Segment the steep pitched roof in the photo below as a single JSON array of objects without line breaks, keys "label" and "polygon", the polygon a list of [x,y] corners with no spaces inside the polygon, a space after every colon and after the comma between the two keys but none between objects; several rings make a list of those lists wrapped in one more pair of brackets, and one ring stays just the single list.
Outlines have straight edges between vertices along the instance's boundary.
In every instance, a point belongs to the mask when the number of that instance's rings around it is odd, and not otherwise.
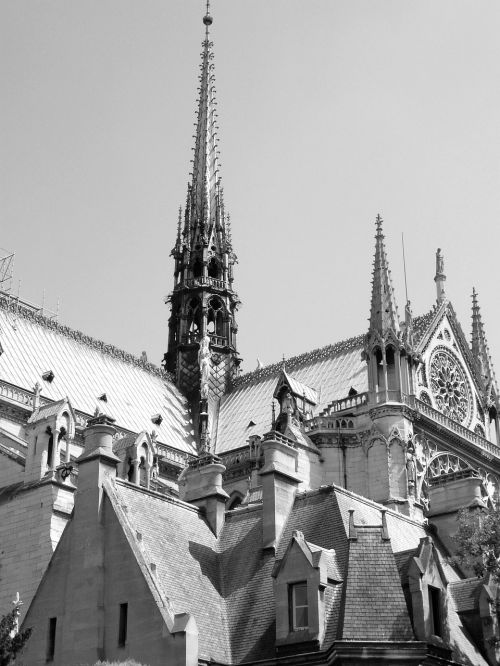
[{"label": "steep pitched roof", "polygon": [[112,491],[108,493],[112,504],[121,508],[125,507],[124,515],[133,535],[140,534],[141,548],[147,555],[148,560],[156,565],[156,578],[175,613],[189,612],[194,615],[199,631],[200,658],[225,662],[229,660],[228,634],[225,617],[224,601],[220,594],[220,585],[216,539],[198,510],[179,501],[142,490],[136,486],[115,480]]},{"label": "steep pitched roof", "polygon": [[383,539],[381,527],[377,526],[358,527],[356,539],[350,539],[348,562],[342,637],[346,640],[369,640],[405,641],[414,639],[406,604],[390,542]]},{"label": "steep pitched roof", "polygon": [[[220,453],[244,446],[250,434],[262,434],[271,428],[272,413],[271,408],[276,381],[282,370],[282,363],[278,363],[241,377],[237,380],[233,389],[222,398],[220,407],[216,443],[216,451]],[[363,335],[286,360],[287,373],[292,375],[300,384],[313,388],[318,394],[318,403],[316,408],[318,412],[335,399],[345,397],[352,385],[359,392],[364,392],[368,388],[366,365],[361,359],[361,353],[363,346]],[[251,420],[255,425],[249,427]]]},{"label": "steep pitched roof", "polygon": [[[368,390],[368,380],[366,362],[361,359],[365,336],[360,335],[291,358],[286,361],[287,376],[292,375],[297,385],[311,387],[316,393],[318,402],[313,413],[318,414],[333,401],[347,396],[352,386],[359,394]],[[282,371],[283,363],[278,362],[239,377],[234,383],[233,388],[221,398],[216,434],[216,452],[222,453],[244,446],[251,434],[261,434],[271,429],[273,393],[279,376]],[[434,321],[435,309],[413,320],[413,332],[415,344],[420,341]]]},{"label": "steep pitched roof", "polygon": [[[68,396],[76,410],[88,415],[94,414],[98,396],[105,392],[107,396],[106,412],[116,419],[116,425],[133,432],[156,429],[159,441],[181,451],[191,454],[196,453],[191,435],[186,401],[162,370],[127,353],[46,318],[0,294],[0,338],[4,351],[0,358],[0,380],[30,392],[38,380],[42,385],[42,397],[58,401]],[[54,374],[53,382],[43,381],[40,376],[50,369]],[[151,417],[159,412],[164,418],[160,426],[152,424]]]}]

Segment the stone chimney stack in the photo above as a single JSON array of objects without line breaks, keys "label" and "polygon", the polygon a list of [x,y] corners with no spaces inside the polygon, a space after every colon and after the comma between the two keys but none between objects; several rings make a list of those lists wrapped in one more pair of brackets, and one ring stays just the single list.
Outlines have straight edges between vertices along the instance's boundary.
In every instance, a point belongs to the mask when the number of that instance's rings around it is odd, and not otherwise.
[{"label": "stone chimney stack", "polygon": [[471,469],[466,469],[459,472],[452,472],[432,480],[429,490],[429,508],[428,517],[429,523],[436,527],[440,538],[452,554],[456,551],[456,545],[453,538],[458,529],[457,514],[460,509],[466,508],[479,510],[486,507],[481,494],[482,479],[475,475],[475,471]]},{"label": "stone chimney stack", "polygon": [[217,537],[224,525],[225,505],[229,495],[222,489],[222,475],[226,468],[218,457],[212,454],[207,454],[190,462],[180,486],[181,499],[191,503],[201,508],[210,527]]},{"label": "stone chimney stack", "polygon": [[77,498],[75,502],[75,519],[82,511],[86,514],[93,513],[92,520],[100,513],[102,501],[102,486],[106,477],[115,477],[117,464],[121,461],[113,452],[113,437],[117,430],[113,427],[114,419],[104,414],[100,414],[87,422],[87,428],[84,432],[84,451],[78,460],[78,483]]},{"label": "stone chimney stack", "polygon": [[262,482],[263,504],[263,548],[276,548],[282,533],[286,521],[293,505],[297,488],[301,480],[296,473],[298,453],[291,440],[277,432],[273,431],[264,436],[262,446],[264,453],[264,466],[260,472]]}]

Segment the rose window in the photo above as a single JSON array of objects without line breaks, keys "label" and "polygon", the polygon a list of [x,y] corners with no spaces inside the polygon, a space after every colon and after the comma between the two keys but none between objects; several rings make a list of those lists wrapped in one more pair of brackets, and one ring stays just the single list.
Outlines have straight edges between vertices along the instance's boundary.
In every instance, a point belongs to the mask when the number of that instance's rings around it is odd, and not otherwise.
[{"label": "rose window", "polygon": [[434,399],[438,409],[446,415],[460,423],[464,423],[468,418],[470,411],[470,392],[467,379],[463,370],[455,358],[447,351],[440,349],[433,355],[430,366],[431,386]]}]

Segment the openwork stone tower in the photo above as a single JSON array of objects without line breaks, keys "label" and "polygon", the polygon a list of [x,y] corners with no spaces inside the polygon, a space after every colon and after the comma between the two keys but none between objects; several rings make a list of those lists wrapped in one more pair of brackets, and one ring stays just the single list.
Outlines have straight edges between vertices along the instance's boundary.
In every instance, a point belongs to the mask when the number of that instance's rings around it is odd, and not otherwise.
[{"label": "openwork stone tower", "polygon": [[236,327],[235,314],[240,301],[233,289],[233,269],[236,259],[232,248],[229,218],[224,209],[223,192],[219,173],[213,55],[213,44],[209,38],[209,28],[213,21],[208,8],[203,20],[205,27],[205,38],[203,42],[192,178],[188,186],[185,210],[180,209],[177,238],[172,253],[175,263],[175,278],[174,289],[168,300],[171,305],[168,348],[164,358],[165,369],[174,374],[177,385],[190,401],[201,452],[210,450],[210,436],[211,416],[214,406],[228,388],[241,363],[236,348]]}]

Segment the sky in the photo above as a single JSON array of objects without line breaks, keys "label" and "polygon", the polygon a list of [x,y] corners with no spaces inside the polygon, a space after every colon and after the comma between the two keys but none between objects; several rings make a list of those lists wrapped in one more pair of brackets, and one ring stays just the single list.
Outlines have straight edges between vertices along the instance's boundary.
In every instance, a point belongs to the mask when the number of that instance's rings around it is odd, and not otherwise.
[{"label": "sky", "polygon": [[[498,305],[498,250],[500,243],[500,2],[490,0],[212,0],[212,11],[222,179],[238,259],[234,282],[241,300],[238,346],[247,372],[256,368],[257,358],[266,364],[365,332],[369,311],[376,214],[383,216],[387,251],[401,317],[406,303],[401,240],[404,235],[408,292],[415,315],[429,311],[436,298],[434,281],[436,248],[444,249],[447,293],[469,339],[472,289],[476,287],[492,356],[500,371],[500,309]],[[138,355],[144,350],[157,365],[166,351],[168,310],[163,301],[173,286],[173,262],[169,255],[175,240],[178,207],[185,202],[192,150],[205,2],[197,0],[1,0],[0,5],[0,246],[15,253],[13,291],[26,299],[60,311],[58,321]]]}]

